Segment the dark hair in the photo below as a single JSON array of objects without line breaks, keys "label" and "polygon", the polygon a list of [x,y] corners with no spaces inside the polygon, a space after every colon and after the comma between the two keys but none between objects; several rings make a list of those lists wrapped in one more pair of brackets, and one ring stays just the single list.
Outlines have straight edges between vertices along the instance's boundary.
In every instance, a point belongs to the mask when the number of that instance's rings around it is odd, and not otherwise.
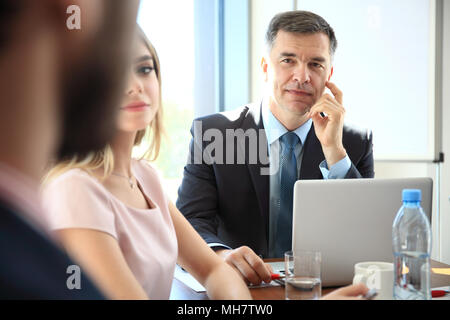
[{"label": "dark hair", "polygon": [[272,48],[278,33],[281,30],[294,33],[304,33],[309,34],[321,32],[327,35],[330,41],[330,55],[333,56],[337,47],[337,40],[335,36],[334,31],[324,18],[318,15],[308,11],[289,11],[287,12],[280,13],[273,17],[269,25],[266,35],[266,42],[269,48]]},{"label": "dark hair", "polygon": [[16,0],[1,0],[0,3],[0,51],[2,51],[9,43],[11,36],[12,22],[18,18],[21,9],[23,5],[22,1]]}]

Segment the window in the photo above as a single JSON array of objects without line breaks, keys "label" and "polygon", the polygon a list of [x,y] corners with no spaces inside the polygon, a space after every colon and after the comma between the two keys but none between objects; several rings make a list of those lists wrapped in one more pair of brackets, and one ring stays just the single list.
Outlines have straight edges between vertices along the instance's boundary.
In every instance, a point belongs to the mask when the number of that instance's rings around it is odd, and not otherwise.
[{"label": "window", "polygon": [[[170,198],[175,201],[178,187],[181,182],[183,168],[186,163],[190,139],[191,137],[189,131],[194,115],[194,81],[195,77],[194,70],[195,53],[194,48],[194,0],[142,0],[140,7],[137,20],[157,51],[161,63],[162,97],[164,112],[164,123],[167,134],[163,139],[159,157],[154,164],[160,172],[163,179],[164,189]],[[135,155],[140,155],[142,150],[135,150]]]},{"label": "window", "polygon": [[[159,170],[163,179],[164,189],[174,202],[177,196],[177,190],[181,182],[184,166],[187,160],[191,136],[190,129],[193,118],[225,110],[237,108],[248,102],[249,96],[249,0],[141,0],[137,21],[155,47],[161,62],[162,84],[162,96],[164,112],[164,120],[167,136],[162,142],[160,155],[154,164]],[[145,146],[134,150],[134,156],[139,156],[145,150]]]}]

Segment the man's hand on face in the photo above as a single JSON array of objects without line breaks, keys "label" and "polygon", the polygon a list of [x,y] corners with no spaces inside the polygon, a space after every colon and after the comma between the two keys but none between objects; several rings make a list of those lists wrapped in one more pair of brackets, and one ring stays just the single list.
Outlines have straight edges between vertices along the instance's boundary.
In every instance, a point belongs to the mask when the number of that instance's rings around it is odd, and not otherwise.
[{"label": "man's hand on face", "polygon": [[[328,94],[323,94],[321,98],[311,108],[309,115],[313,121],[316,135],[320,142],[323,150],[328,167],[329,167],[341,160],[347,155],[342,142],[345,110],[342,104],[343,98],[343,94],[335,84],[330,82],[326,82],[326,87],[329,88],[334,97]],[[321,113],[325,113],[325,117],[322,117]]]},{"label": "man's hand on face", "polygon": [[272,270],[271,266],[263,262],[263,261],[253,250],[246,246],[242,246],[232,250],[225,249],[216,251],[217,254],[221,257],[239,273],[247,284],[250,283],[254,285],[259,285],[263,281],[267,283],[271,283],[271,276]]}]

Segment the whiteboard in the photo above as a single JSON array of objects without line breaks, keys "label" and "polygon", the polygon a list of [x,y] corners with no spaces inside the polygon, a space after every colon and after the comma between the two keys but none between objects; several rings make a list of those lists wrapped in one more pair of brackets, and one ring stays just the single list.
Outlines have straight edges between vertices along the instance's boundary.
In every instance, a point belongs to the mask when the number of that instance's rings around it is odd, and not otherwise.
[{"label": "whiteboard", "polygon": [[331,80],[344,92],[344,106],[347,110],[345,122],[371,129],[373,133],[374,153],[375,160],[433,161],[440,150],[436,150],[436,139],[440,139],[435,118],[436,21],[436,0],[372,0],[368,1],[354,0],[297,0],[297,9],[311,11],[323,17],[334,29],[338,42],[338,47],[333,61],[334,73]]}]

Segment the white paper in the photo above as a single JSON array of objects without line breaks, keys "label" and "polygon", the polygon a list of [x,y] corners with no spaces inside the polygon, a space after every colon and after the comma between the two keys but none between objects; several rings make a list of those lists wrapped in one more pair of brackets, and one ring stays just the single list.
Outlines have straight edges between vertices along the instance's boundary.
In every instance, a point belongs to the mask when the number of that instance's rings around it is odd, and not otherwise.
[{"label": "white paper", "polygon": [[272,266],[273,270],[273,273],[280,273],[282,270],[284,274],[284,272],[285,267],[284,262],[285,261],[282,261],[278,262],[269,262],[268,264]]},{"label": "white paper", "polygon": [[177,264],[175,269],[174,276],[176,279],[182,282],[186,285],[192,289],[197,292],[205,292],[206,290],[195,278],[186,271],[184,270]]},{"label": "white paper", "polygon": [[[182,282],[193,290],[197,292],[206,292],[206,289],[191,275],[186,271],[182,269],[179,265],[176,265],[174,276],[176,279]],[[279,273],[279,271],[284,270],[284,262],[271,262],[267,264],[271,264],[274,273]],[[279,286],[281,285],[273,281],[267,284],[263,282],[259,285],[249,285],[248,288],[259,288],[275,286]]]}]

